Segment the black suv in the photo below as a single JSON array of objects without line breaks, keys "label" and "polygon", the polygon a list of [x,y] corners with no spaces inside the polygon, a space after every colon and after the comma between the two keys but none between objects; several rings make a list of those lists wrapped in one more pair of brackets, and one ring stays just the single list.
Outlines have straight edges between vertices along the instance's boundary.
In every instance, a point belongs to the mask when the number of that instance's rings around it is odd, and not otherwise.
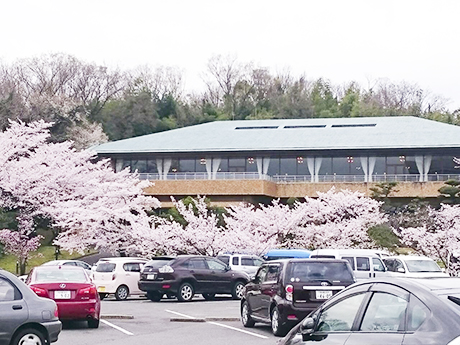
[{"label": "black suv", "polygon": [[325,301],[341,290],[355,282],[354,276],[348,261],[331,259],[286,259],[267,262],[261,265],[254,279],[245,286],[243,297],[241,301],[241,317],[244,327],[253,327],[256,322],[270,323],[274,335],[283,336],[296,324]]},{"label": "black suv", "polygon": [[176,296],[179,301],[191,301],[195,293],[201,294],[207,300],[213,299],[216,294],[231,294],[234,299],[241,299],[243,294],[244,286],[249,280],[249,276],[245,272],[234,271],[227,265],[213,257],[184,255],[173,258],[157,258],[146,263],[142,271],[138,285],[140,290],[147,292],[147,297],[152,301],[159,302],[165,293],[169,297]]}]

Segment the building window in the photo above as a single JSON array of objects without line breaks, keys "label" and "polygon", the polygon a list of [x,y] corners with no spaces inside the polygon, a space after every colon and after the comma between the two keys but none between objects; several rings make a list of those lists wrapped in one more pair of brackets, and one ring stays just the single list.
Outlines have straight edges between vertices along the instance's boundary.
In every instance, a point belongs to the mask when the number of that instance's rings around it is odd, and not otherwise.
[{"label": "building window", "polygon": [[297,162],[296,158],[292,157],[293,158],[281,158],[280,161],[280,175],[297,175]]}]

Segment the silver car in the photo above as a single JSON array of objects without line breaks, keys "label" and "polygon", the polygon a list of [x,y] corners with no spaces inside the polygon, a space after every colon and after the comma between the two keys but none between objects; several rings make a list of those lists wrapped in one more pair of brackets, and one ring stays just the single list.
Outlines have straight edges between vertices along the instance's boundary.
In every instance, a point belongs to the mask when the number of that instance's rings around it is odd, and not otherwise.
[{"label": "silver car", "polygon": [[53,300],[39,297],[23,282],[14,275],[6,271],[0,269],[0,345],[21,345],[25,344],[42,345],[57,341],[62,325],[58,318],[58,310],[56,304]]}]

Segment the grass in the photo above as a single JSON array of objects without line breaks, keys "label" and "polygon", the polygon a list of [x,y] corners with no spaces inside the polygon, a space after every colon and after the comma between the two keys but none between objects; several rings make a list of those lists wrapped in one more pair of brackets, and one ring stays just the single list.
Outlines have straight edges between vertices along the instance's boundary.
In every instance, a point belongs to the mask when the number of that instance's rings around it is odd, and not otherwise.
[{"label": "grass", "polygon": [[[39,249],[31,254],[26,267],[26,275],[33,267],[38,266],[48,261],[55,260],[55,246],[41,246]],[[16,270],[16,266],[17,258],[14,256],[5,254],[5,255],[0,256],[0,268],[15,274],[17,274]],[[71,255],[69,252],[61,250],[58,259],[76,259],[82,256],[79,252],[73,252]]]}]

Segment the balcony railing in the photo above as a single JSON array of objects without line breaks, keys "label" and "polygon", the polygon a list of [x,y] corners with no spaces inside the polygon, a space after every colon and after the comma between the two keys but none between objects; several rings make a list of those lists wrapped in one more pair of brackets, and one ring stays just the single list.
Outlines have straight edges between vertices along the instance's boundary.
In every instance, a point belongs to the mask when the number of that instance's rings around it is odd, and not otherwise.
[{"label": "balcony railing", "polygon": [[[311,182],[311,175],[273,175],[275,176],[263,175],[262,179],[258,173],[246,172],[220,172],[215,175],[215,178],[209,178],[208,174],[204,172],[198,172],[194,173],[169,173],[165,180],[253,180],[269,180],[278,183],[286,183],[290,182],[297,183],[302,183]],[[376,174],[372,176],[372,182],[378,183],[383,182],[420,182],[420,175],[416,174],[407,174],[403,175],[393,174],[384,174],[382,175]],[[365,182],[365,175],[318,175],[318,183],[326,182],[329,183],[334,182],[355,183],[361,183]],[[460,180],[460,174],[428,174],[428,181],[446,181],[451,179]],[[157,180],[161,180],[160,174],[144,173],[139,174],[140,179]]]}]

